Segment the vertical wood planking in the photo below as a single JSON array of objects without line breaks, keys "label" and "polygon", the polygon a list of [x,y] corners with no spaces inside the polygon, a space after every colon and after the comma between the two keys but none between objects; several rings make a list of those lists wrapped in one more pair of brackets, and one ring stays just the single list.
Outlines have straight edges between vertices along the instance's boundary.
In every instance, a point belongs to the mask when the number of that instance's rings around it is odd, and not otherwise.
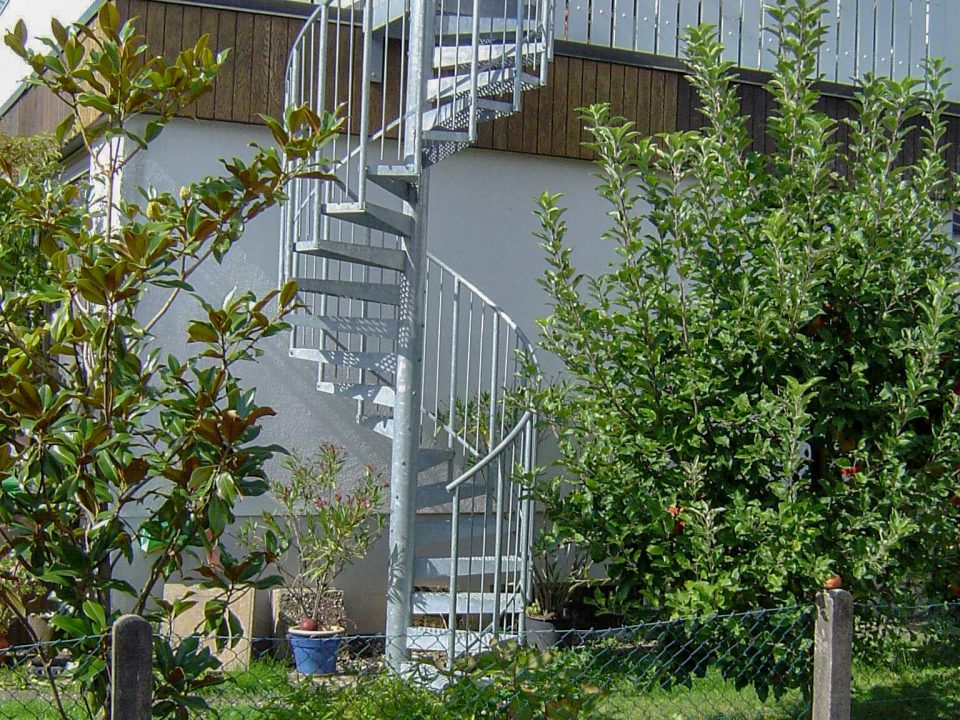
[{"label": "vertical wood planking", "polygon": [[624,66],[623,89],[623,114],[626,119],[634,123],[636,128],[638,124],[638,108],[637,91],[639,72],[637,68],[632,66]]},{"label": "vertical wood planking", "polygon": [[548,154],[552,151],[553,121],[554,86],[551,82],[547,87],[540,89],[537,93],[538,106],[536,134],[537,140],[537,153],[544,155]]},{"label": "vertical wood planking", "polygon": [[567,101],[565,111],[566,136],[565,141],[565,156],[570,157],[579,157],[580,130],[580,121],[577,115],[576,108],[581,106],[581,87],[583,76],[583,60],[571,57],[568,64],[567,89]]},{"label": "vertical wood planking", "polygon": [[263,112],[267,106],[269,99],[269,86],[270,76],[269,71],[271,42],[270,33],[271,17],[259,14],[254,16],[254,22],[250,97],[250,104],[247,109],[247,122],[257,122],[258,114]]},{"label": "vertical wood planking", "polygon": [[237,119],[247,117],[252,100],[251,83],[254,60],[254,17],[247,13],[237,13],[236,18],[235,47],[233,68],[234,76],[232,104],[232,118]]},{"label": "vertical wood planking", "polygon": [[661,122],[660,120],[662,130],[666,132],[672,132],[677,129],[676,120],[676,112],[678,92],[678,84],[681,76],[677,73],[671,72],[661,72],[664,77],[664,93],[662,101]]},{"label": "vertical wood planking", "polygon": [[163,45],[163,55],[169,61],[175,60],[181,48],[183,18],[185,7],[169,3],[166,7],[164,28]]},{"label": "vertical wood planking", "polygon": [[284,100],[284,87],[287,55],[290,47],[288,32],[289,19],[280,17],[273,17],[270,21],[270,34],[271,42],[269,63],[270,67],[268,102],[265,110],[259,110],[277,118],[282,117]]},{"label": "vertical wood planking", "polygon": [[910,74],[911,62],[911,6],[914,0],[893,0],[893,16],[892,20],[893,36],[893,77],[899,80]]},{"label": "vertical wood planking", "polygon": [[[184,6],[181,41],[180,48],[185,50],[194,47],[200,35],[201,15],[201,8],[193,6]],[[188,108],[188,112],[193,115],[199,117],[206,117],[201,112],[201,106],[199,101]],[[199,100],[207,100],[212,94],[212,89]]]},{"label": "vertical wood planking", "polygon": [[144,31],[145,39],[149,54],[155,56],[163,55],[163,42],[164,34],[166,5],[154,2],[146,5],[145,27]]},{"label": "vertical wood planking", "polygon": [[[583,63],[583,72],[581,84],[581,97],[578,106],[585,107],[598,101],[597,71],[599,63],[586,59]],[[581,119],[577,116],[577,123],[579,130],[579,157],[583,159],[589,159],[593,157],[592,151],[584,147],[583,143],[592,141],[592,137]]]},{"label": "vertical wood planking", "polygon": [[[218,41],[219,12],[212,8],[203,8],[201,12],[199,34],[207,36],[208,45],[213,53],[216,54],[226,48],[219,46]],[[210,92],[199,99],[197,106],[197,116],[207,119],[214,119],[217,93],[223,83],[219,75]]]},{"label": "vertical wood planking", "polygon": [[229,49],[228,57],[218,76],[215,93],[215,102],[213,110],[213,117],[218,120],[225,120],[232,116],[235,91],[237,57],[236,36],[237,12],[223,12],[219,14],[217,30],[214,41],[218,52]]},{"label": "vertical wood planking", "polygon": [[656,52],[656,37],[657,33],[656,16],[656,0],[636,0],[636,32],[633,45],[634,49],[641,52],[652,53]]},{"label": "vertical wood planking", "polygon": [[609,89],[611,108],[612,113],[616,116],[624,116],[625,111],[623,99],[624,99],[624,87],[625,67],[620,64],[614,64],[610,66],[610,74]]},{"label": "vertical wood planking", "polygon": [[645,135],[651,134],[656,131],[652,128],[651,119],[652,77],[653,73],[650,69],[644,68],[638,68],[637,103],[638,112],[637,116],[638,130]]},{"label": "vertical wood planking", "polygon": [[551,150],[552,154],[559,156],[565,155],[565,151],[568,116],[568,82],[569,58],[555,55],[551,76],[551,84],[553,93]]}]

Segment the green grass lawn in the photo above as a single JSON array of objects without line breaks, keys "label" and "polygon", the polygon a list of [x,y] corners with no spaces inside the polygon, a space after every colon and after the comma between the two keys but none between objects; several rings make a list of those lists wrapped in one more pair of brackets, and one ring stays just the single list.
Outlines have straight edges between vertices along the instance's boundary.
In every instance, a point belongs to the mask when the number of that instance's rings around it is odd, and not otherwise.
[{"label": "green grass lawn", "polygon": [[[213,712],[198,717],[215,717],[221,720],[326,720],[437,720],[437,698],[428,691],[391,680],[370,680],[358,690],[342,690],[328,684],[324,690],[310,681],[295,681],[285,665],[275,662],[258,662],[248,670],[230,674],[227,682],[209,692],[207,698]],[[596,705],[583,719],[624,720],[794,720],[808,716],[806,701],[798,690],[763,702],[752,688],[737,689],[713,671],[686,686],[646,691],[632,686],[628,678],[611,679]],[[947,657],[938,662],[927,662],[893,669],[859,666],[854,671],[854,701],[852,714],[853,720],[955,720],[960,718],[960,666]],[[57,718],[46,684],[27,680],[9,670],[0,672],[0,720],[53,720]],[[72,720],[88,717],[75,703],[76,695],[64,688]],[[495,708],[489,718],[499,717]]]}]

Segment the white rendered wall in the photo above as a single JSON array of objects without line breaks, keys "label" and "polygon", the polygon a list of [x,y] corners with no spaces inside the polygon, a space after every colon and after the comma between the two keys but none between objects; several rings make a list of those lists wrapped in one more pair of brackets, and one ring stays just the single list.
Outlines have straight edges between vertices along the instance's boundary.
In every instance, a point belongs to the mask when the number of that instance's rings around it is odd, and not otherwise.
[{"label": "white rendered wall", "polygon": [[[432,169],[430,208],[430,250],[494,299],[533,339],[536,330],[534,319],[547,313],[546,297],[536,281],[546,265],[535,236],[534,198],[545,189],[564,193],[576,259],[586,271],[600,270],[613,254],[599,245],[606,209],[593,190],[595,183],[589,163],[471,149],[451,157]],[[308,452],[322,441],[347,447],[351,461],[346,474],[355,478],[364,464],[371,464],[389,474],[389,441],[354,424],[354,403],[316,392],[316,368],[310,363],[288,359],[285,335],[268,341],[261,363],[243,369],[244,384],[257,387],[257,401],[275,408],[279,415],[265,419],[261,441]],[[269,134],[262,128],[246,125],[178,120],[124,172],[124,193],[131,198],[139,185],[177,192],[182,185],[220,171],[219,158],[250,156],[249,141],[270,142]],[[211,260],[190,282],[209,299],[218,300],[234,287],[262,294],[277,286],[279,211],[272,210],[253,221],[220,266]],[[381,542],[374,554],[344,573],[336,584],[345,592],[346,608],[359,633],[383,631],[386,566],[385,542]],[[166,351],[186,354],[186,324],[199,313],[189,298],[181,298],[154,331]],[[258,514],[267,501],[261,497],[242,504],[242,514]],[[154,293],[144,304],[145,315],[163,302],[166,293]],[[546,363],[553,373],[557,363]]]}]

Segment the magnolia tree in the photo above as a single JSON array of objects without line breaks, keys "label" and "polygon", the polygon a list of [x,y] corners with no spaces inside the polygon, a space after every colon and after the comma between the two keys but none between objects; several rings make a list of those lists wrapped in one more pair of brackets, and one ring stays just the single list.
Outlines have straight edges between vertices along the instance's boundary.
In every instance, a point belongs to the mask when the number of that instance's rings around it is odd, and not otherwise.
[{"label": "magnolia tree", "polygon": [[606,563],[613,589],[599,600],[632,618],[648,611],[684,614],[808,602],[817,588],[841,582],[862,600],[945,599],[960,593],[960,435],[957,428],[960,382],[960,273],[947,219],[958,202],[956,178],[945,162],[944,67],[930,61],[924,80],[863,77],[841,144],[841,124],[817,110],[817,54],[824,36],[822,0],[776,0],[769,9],[779,52],[768,90],[774,102],[766,127],[775,148],[764,156],[752,150],[732,71],[714,31],[703,27],[688,34],[688,64],[706,123],[701,130],[645,137],[600,104],[583,113],[598,157],[599,194],[609,203],[610,227],[601,239],[616,250],[617,260],[602,274],[586,277],[575,267],[559,197],[545,193],[540,200],[541,237],[550,267],[542,281],[552,301],[552,314],[541,322],[544,348],[561,358],[568,373],[537,399],[559,436],[562,475],[537,487],[556,529]]},{"label": "magnolia tree", "polygon": [[[5,40],[37,72],[32,82],[60,97],[70,112],[56,130],[57,142],[78,138],[92,160],[91,180],[68,183],[17,171],[7,162],[0,167],[0,214],[4,228],[0,257],[6,262],[25,236],[39,257],[39,273],[3,280],[0,328],[0,540],[0,573],[0,602],[24,621],[19,581],[29,579],[58,604],[52,623],[60,639],[70,640],[90,717],[108,713],[108,644],[104,638],[121,607],[166,624],[194,603],[190,598],[169,605],[156,597],[160,582],[184,574],[221,593],[204,605],[205,632],[237,638],[241,629],[228,609],[231,593],[272,585],[260,572],[278,555],[279,539],[267,531],[261,547],[238,558],[220,550],[218,562],[205,562],[233,519],[237,500],[265,492],[264,464],[279,448],[256,443],[262,418],[273,414],[237,378],[238,365],[257,359],[261,342],[286,328],[282,320],[295,304],[294,284],[261,297],[238,290],[221,299],[205,298],[189,284],[198,269],[227,255],[249,221],[283,199],[282,189],[293,173],[320,175],[318,149],[338,128],[333,118],[289,108],[282,122],[266,119],[277,147],[254,146],[250,159],[225,161],[223,176],[201,179],[173,193],[144,188],[121,195],[116,183],[124,167],[157,137],[171,118],[209,90],[226,55],[212,53],[204,36],[171,62],[151,56],[131,23],[121,24],[114,4],[105,3],[93,27],[54,25],[43,55],[26,48],[22,23]],[[216,660],[193,641],[156,640],[156,716],[183,716],[200,702],[192,693],[215,679]],[[182,358],[160,353],[150,332],[178,298],[196,304],[197,318],[182,329],[194,353]],[[145,580],[135,586],[117,574],[118,564],[136,559]],[[147,292],[167,294],[154,315],[141,305]],[[151,509],[147,520],[132,520],[134,507]]]}]

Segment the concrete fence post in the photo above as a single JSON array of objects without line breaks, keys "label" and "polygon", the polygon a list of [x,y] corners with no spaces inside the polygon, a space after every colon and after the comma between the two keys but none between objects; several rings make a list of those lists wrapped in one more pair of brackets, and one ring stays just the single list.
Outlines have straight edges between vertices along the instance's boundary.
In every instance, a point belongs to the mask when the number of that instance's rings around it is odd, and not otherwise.
[{"label": "concrete fence post", "polygon": [[812,720],[849,720],[851,712],[851,679],[853,620],[853,599],[851,594],[844,590],[830,590],[819,592],[816,599],[817,613],[815,635]]},{"label": "concrete fence post", "polygon": [[152,713],[152,685],[153,631],[149,622],[139,616],[125,615],[118,619],[114,625],[112,634],[111,715],[112,720],[150,720]]}]

